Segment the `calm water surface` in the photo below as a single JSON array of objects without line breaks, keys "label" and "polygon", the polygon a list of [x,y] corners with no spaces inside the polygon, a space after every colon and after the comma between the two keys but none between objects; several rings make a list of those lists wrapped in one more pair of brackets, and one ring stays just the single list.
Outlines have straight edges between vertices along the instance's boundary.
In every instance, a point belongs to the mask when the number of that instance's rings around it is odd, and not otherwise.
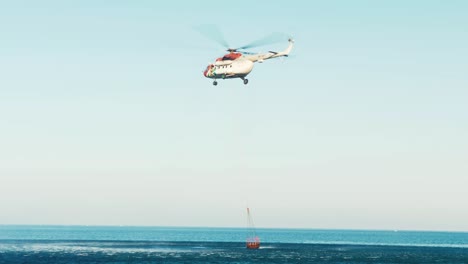
[{"label": "calm water surface", "polygon": [[156,227],[36,226],[0,226],[0,263],[468,263],[468,233],[442,232],[377,231],[343,230],[262,229],[256,230],[262,241],[262,248],[258,250],[246,250],[244,242],[246,234],[245,229],[229,228],[178,228]]}]

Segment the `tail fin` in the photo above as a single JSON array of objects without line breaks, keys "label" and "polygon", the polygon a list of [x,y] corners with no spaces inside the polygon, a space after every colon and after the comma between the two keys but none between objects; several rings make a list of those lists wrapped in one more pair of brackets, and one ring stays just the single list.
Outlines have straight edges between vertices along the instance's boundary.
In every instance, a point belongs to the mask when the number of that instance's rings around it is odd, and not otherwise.
[{"label": "tail fin", "polygon": [[290,39],[288,39],[289,44],[287,48],[283,51],[278,54],[281,54],[283,56],[288,56],[292,49],[294,45],[294,41],[291,37]]}]

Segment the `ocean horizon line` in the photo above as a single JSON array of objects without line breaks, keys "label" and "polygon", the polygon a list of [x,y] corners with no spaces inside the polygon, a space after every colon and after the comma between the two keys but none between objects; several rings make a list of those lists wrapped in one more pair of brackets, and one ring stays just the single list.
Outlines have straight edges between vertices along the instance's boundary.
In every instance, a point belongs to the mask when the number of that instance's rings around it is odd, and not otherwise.
[{"label": "ocean horizon line", "polygon": [[[164,228],[171,229],[169,228],[184,229],[207,229],[205,228],[214,229],[238,229],[240,230],[245,229],[248,227],[236,226],[186,226],[176,225],[172,226],[168,225],[125,225],[103,224],[0,224],[0,227],[47,227],[100,227],[117,228],[121,227],[132,228]],[[468,233],[468,230],[458,230],[436,229],[384,229],[386,228],[379,229],[375,229],[371,228],[367,229],[363,228],[324,228],[302,227],[274,227],[256,226],[256,230],[283,230],[326,231],[354,231],[358,232],[360,231],[383,232],[423,232],[446,233]]]}]

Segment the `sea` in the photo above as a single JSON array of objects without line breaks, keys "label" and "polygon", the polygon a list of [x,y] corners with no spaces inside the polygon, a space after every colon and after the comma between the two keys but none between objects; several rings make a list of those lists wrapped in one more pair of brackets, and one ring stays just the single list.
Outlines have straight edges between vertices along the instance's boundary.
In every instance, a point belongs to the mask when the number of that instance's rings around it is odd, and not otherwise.
[{"label": "sea", "polygon": [[108,263],[165,263],[169,264],[190,263],[298,263],[462,263],[468,263],[468,232],[445,232],[350,230],[292,229],[278,229],[260,228],[256,230],[262,242],[260,250],[246,249],[245,242],[247,231],[241,228],[172,227],[104,226],[30,226],[0,225],[0,263]]}]

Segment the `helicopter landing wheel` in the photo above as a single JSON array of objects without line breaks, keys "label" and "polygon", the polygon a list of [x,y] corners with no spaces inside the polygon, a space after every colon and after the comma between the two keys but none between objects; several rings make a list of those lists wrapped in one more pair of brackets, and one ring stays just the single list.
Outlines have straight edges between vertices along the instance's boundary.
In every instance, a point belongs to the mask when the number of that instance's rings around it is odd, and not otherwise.
[{"label": "helicopter landing wheel", "polygon": [[218,84],[216,80],[214,82],[213,80],[213,85],[216,86]]},{"label": "helicopter landing wheel", "polygon": [[248,79],[243,79],[244,84],[247,85],[248,83]]}]

